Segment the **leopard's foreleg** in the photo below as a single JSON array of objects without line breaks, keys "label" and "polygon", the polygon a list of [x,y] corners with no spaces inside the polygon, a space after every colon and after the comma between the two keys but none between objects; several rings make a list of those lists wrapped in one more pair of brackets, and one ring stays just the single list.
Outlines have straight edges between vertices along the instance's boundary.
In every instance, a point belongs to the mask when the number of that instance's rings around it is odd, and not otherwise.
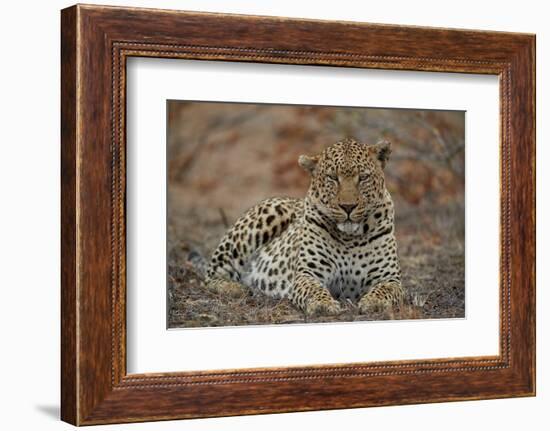
[{"label": "leopard's foreleg", "polygon": [[296,276],[294,283],[294,287],[290,296],[291,302],[302,310],[308,315],[317,315],[321,314],[332,315],[340,313],[342,309],[338,301],[334,299],[328,290],[312,275],[305,273],[301,273]]}]

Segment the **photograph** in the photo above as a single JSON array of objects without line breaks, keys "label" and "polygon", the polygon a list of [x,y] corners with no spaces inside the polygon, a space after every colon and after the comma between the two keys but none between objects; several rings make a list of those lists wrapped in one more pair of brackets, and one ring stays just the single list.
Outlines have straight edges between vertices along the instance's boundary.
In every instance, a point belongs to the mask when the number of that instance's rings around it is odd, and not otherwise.
[{"label": "photograph", "polygon": [[183,328],[422,319],[465,318],[465,115],[464,111],[167,100],[167,328]]},{"label": "photograph", "polygon": [[[544,285],[537,256],[542,240],[536,221],[546,204],[537,201],[538,176],[536,136],[545,125],[536,90],[549,74],[539,73],[549,26],[535,2],[498,9],[477,1],[453,9],[409,3],[319,7],[286,0],[253,6],[195,3],[176,10],[173,5],[145,1],[141,6],[124,1],[113,5],[36,3],[37,14],[21,8],[21,19],[5,20],[15,53],[6,90],[14,120],[6,121],[6,191],[15,198],[7,207],[8,281],[5,320],[16,354],[6,355],[11,400],[6,429],[57,429],[67,424],[176,429],[183,425],[229,429],[333,428],[347,424],[390,428],[467,430],[482,416],[504,431],[524,427],[525,417],[541,420],[549,400],[537,390],[549,381],[540,376],[540,328],[546,329],[536,288]],[[20,43],[39,52],[40,68]],[[11,263],[19,252],[22,265]],[[9,151],[21,152],[20,162]]]}]

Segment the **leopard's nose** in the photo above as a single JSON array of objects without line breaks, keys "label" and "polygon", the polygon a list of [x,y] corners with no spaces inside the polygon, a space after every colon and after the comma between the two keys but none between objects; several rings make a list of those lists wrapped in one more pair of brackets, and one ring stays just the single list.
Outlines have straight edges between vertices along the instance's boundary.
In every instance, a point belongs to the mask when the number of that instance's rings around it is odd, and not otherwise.
[{"label": "leopard's nose", "polygon": [[352,212],[357,206],[357,204],[339,204],[339,205],[346,213],[349,216]]}]

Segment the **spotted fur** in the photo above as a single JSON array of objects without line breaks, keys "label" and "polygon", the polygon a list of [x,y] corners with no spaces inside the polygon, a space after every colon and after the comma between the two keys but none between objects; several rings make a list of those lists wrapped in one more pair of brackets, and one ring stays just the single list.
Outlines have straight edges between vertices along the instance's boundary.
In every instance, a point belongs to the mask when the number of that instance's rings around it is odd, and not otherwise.
[{"label": "spotted fur", "polygon": [[279,198],[267,199],[247,211],[227,232],[214,252],[207,273],[207,283],[211,288],[236,293],[242,292],[243,285],[275,298],[287,297],[294,304],[308,314],[336,314],[342,309],[338,300],[347,299],[357,302],[361,312],[365,313],[375,308],[385,308],[402,302],[404,293],[401,283],[400,268],[394,231],[394,209],[391,197],[385,186],[383,170],[391,151],[391,145],[386,140],[374,145],[361,144],[352,139],[346,139],[330,146],[317,156],[300,156],[299,163],[311,176],[310,186],[305,199]]}]

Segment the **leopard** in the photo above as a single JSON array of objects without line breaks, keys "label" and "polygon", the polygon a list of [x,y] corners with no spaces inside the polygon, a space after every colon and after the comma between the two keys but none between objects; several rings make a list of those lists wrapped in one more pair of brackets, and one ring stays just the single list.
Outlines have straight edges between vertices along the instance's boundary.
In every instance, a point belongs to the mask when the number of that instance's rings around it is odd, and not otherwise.
[{"label": "leopard", "polygon": [[309,186],[304,198],[276,197],[265,199],[248,210],[228,229],[213,252],[206,271],[206,285],[213,290],[238,295],[243,289],[264,294],[272,298],[287,298],[297,308],[307,315],[335,315],[344,311],[343,302],[351,303],[363,314],[388,309],[403,304],[405,293],[401,280],[401,273],[394,228],[394,204],[386,185],[384,172],[392,150],[391,143],[385,138],[371,145],[352,138],[346,138],[325,147],[318,155],[300,155],[297,164],[309,174]]}]

